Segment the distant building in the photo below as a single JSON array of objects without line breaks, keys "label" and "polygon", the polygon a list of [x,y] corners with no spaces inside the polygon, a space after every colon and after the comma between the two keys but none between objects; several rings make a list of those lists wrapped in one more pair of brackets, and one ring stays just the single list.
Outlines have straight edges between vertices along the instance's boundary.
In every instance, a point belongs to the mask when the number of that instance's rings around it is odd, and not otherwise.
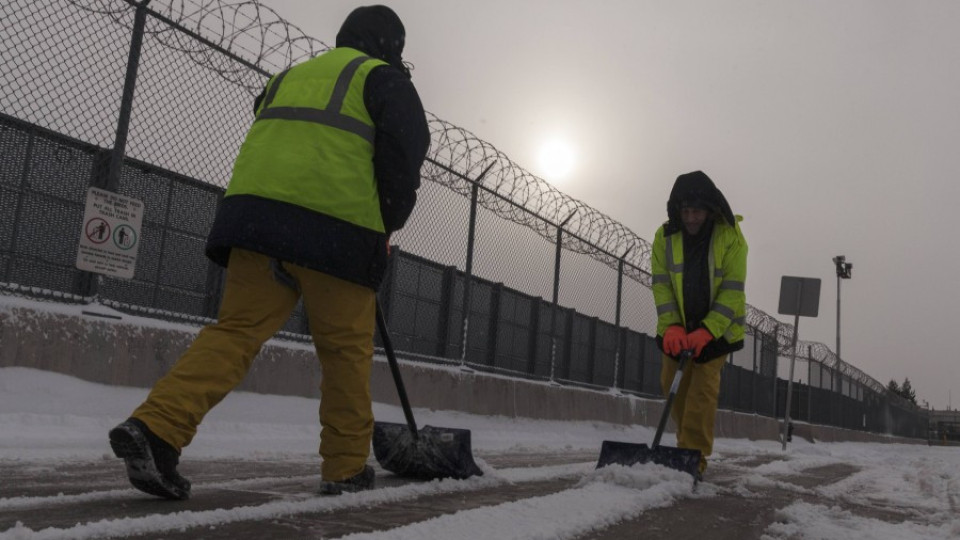
[{"label": "distant building", "polygon": [[931,410],[929,418],[929,438],[930,444],[943,444],[960,445],[960,411],[954,410],[942,410],[944,411]]}]

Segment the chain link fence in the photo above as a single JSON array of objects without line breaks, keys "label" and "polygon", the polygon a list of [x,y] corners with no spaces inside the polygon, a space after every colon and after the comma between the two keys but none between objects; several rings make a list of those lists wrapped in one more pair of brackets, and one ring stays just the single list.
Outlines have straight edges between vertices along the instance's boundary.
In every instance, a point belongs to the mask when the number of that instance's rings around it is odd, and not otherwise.
[{"label": "chain link fence", "polygon": [[[204,241],[245,133],[253,119],[253,99],[272,73],[329,49],[254,0],[230,4],[219,1],[163,0],[139,3],[132,0],[10,0],[0,5],[5,31],[0,41],[1,80],[7,90],[0,98],[0,293],[67,302],[99,302],[127,312],[201,323],[213,322],[219,302],[223,272],[203,256]],[[616,221],[556,190],[471,133],[428,114],[432,138],[417,209],[408,226],[394,235],[395,254],[381,296],[398,351],[411,358],[567,384],[654,396],[659,395],[660,356],[654,341],[656,318],[649,276],[650,244]],[[795,353],[807,381],[798,381],[790,406],[793,420],[914,437],[926,437],[928,413],[886,391],[884,385],[837,357],[822,343],[800,342]],[[721,407],[781,418],[787,409],[783,363],[792,356],[792,327],[748,305],[748,334],[744,350],[731,355],[722,380]],[[90,274],[74,267],[87,189],[93,185],[144,201],[145,212],[135,276],[128,280]],[[305,318],[299,306],[282,332],[291,339],[309,340]]]}]

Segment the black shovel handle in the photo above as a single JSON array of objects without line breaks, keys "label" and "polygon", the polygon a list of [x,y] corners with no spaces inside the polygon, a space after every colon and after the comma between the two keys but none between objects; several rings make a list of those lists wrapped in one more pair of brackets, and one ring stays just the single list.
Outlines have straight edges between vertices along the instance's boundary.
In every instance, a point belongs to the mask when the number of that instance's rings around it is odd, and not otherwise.
[{"label": "black shovel handle", "polygon": [[652,448],[657,448],[666,425],[679,384],[682,377],[684,368],[687,362],[693,355],[693,349],[682,350],[680,355],[678,368],[675,374],[671,385],[660,421],[653,441]]},{"label": "black shovel handle", "polygon": [[376,300],[376,322],[392,374],[408,426],[414,439],[418,439],[418,430],[412,412],[389,334],[379,300]]}]

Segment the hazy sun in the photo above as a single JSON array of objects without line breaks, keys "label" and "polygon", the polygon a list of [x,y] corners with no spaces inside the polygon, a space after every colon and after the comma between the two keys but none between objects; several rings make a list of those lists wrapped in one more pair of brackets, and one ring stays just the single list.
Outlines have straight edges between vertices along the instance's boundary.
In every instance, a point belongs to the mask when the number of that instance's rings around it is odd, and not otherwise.
[{"label": "hazy sun", "polygon": [[544,175],[545,179],[552,181],[557,181],[565,179],[572,170],[575,161],[575,157],[572,146],[560,139],[551,139],[546,141],[541,145],[539,153],[539,160],[540,168]]}]

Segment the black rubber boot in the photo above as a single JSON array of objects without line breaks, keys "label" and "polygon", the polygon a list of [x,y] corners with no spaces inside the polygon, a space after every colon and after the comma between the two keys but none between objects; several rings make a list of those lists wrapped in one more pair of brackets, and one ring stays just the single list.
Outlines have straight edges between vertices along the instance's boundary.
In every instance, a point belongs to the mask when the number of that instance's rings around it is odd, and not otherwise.
[{"label": "black rubber boot", "polygon": [[339,495],[345,492],[354,492],[373,489],[375,486],[375,471],[371,466],[365,465],[363,470],[359,473],[347,479],[338,482],[326,481],[321,482],[319,492],[324,495]]},{"label": "black rubber boot", "polygon": [[170,445],[152,433],[142,421],[131,418],[112,429],[109,433],[110,444],[116,456],[124,459],[129,480],[134,487],[151,495],[174,500],[184,500],[189,498],[191,486],[190,482],[179,474],[176,469],[179,462],[179,452]]}]

